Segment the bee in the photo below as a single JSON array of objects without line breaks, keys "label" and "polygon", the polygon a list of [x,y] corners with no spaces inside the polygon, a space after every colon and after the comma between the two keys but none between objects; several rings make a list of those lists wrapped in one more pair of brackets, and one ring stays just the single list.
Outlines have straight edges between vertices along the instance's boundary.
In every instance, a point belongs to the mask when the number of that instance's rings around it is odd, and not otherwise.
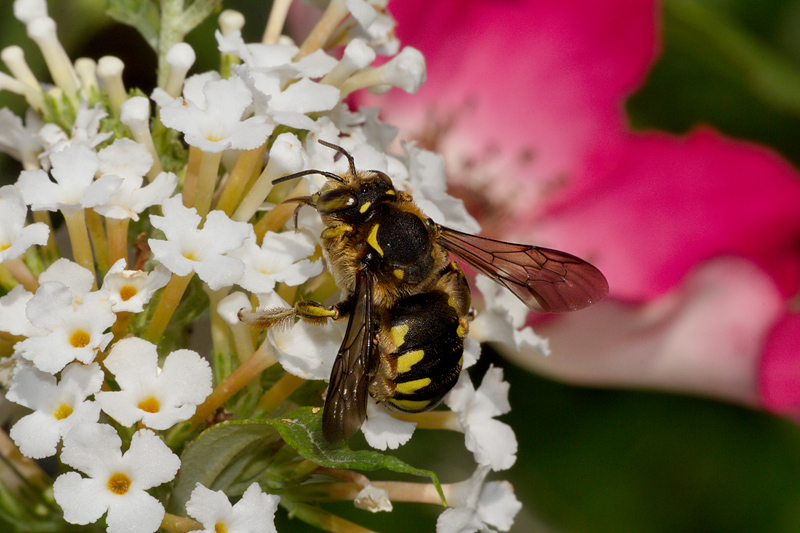
[{"label": "bee", "polygon": [[322,425],[324,438],[331,444],[350,438],[366,420],[368,395],[393,410],[413,413],[433,409],[456,383],[462,366],[464,339],[468,332],[471,313],[470,289],[461,267],[449,258],[450,253],[508,289],[532,309],[548,312],[575,311],[596,302],[608,293],[608,282],[597,268],[573,255],[545,248],[504,242],[468,234],[438,224],[422,212],[407,192],[396,189],[387,174],[377,170],[357,171],[353,157],[342,147],[320,140],[321,144],[340,153],[349,162],[349,172],[341,174],[320,170],[306,170],[276,179],[274,184],[313,174],[325,176],[328,181],[318,193],[284,200],[299,203],[294,220],[303,206],[311,206],[319,213],[326,228],[321,233],[323,253],[344,300],[330,307],[314,301],[300,301],[292,308],[273,309],[241,314],[241,318],[265,329],[297,317],[317,323],[349,317],[343,341],[332,368],[323,410]]}]

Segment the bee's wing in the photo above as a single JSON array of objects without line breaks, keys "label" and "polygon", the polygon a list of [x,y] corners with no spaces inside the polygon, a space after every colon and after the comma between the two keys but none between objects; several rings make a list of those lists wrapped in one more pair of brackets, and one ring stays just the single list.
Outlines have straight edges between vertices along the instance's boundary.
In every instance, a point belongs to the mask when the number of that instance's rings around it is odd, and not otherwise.
[{"label": "bee's wing", "polygon": [[323,411],[323,436],[331,444],[347,439],[355,433],[366,419],[366,415],[370,361],[374,351],[373,328],[372,289],[372,280],[369,274],[359,270],[356,274],[355,290],[352,296],[353,305],[344,339],[333,365]]},{"label": "bee's wing", "polygon": [[438,225],[440,234],[439,243],[446,249],[467,262],[478,271],[511,290],[516,296],[532,309],[548,312],[561,312],[578,310],[598,301],[608,294],[608,284],[602,273],[592,265],[575,256],[555,250],[494,240],[461,232]]}]

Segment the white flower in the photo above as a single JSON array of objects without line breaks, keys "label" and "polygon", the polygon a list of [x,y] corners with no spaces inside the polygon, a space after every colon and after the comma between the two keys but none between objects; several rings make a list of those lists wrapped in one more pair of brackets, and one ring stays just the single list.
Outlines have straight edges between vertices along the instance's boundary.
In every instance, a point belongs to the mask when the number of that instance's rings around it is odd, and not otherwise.
[{"label": "white flower", "polygon": [[424,57],[420,51],[412,47],[408,46],[389,61],[378,67],[368,67],[356,73],[343,83],[341,90],[343,96],[349,95],[352,91],[368,87],[370,92],[377,94],[383,94],[393,87],[398,87],[411,94],[415,93],[426,79],[426,67]]},{"label": "white flower", "polygon": [[98,162],[98,169],[101,175],[114,174],[124,178],[131,177],[143,177],[150,169],[153,163],[153,158],[144,145],[127,138],[118,138],[110,145],[97,152]]},{"label": "white flower", "polygon": [[506,424],[493,419],[510,411],[508,396],[509,383],[503,381],[502,369],[490,366],[479,388],[475,390],[467,374],[463,373],[458,382],[444,401],[453,411],[457,412],[466,436],[465,445],[475,456],[476,462],[480,465],[488,465],[494,470],[504,470],[509,468],[515,463],[518,444],[513,430]]},{"label": "white flower", "polygon": [[34,326],[26,316],[25,311],[28,303],[33,296],[33,293],[26,291],[22,285],[18,285],[7,294],[0,298],[0,330],[4,331],[13,335],[19,335],[27,337],[45,335],[48,331]]},{"label": "white flower", "polygon": [[125,270],[126,260],[120,259],[111,267],[105,276],[101,290],[111,304],[111,309],[115,312],[142,312],[145,306],[150,300],[155,292],[166,285],[171,277],[167,268],[162,265],[157,265],[153,271],[149,272],[138,270]]},{"label": "white flower", "polygon": [[242,120],[244,112],[252,104],[252,94],[242,79],[235,75],[228,79],[209,81],[203,86],[204,102],[199,102],[183,98],[176,98],[161,108],[160,117],[165,126],[184,132],[186,142],[206,152],[218,152],[231,148],[248,150],[256,148],[263,144],[275,126],[266,123],[266,117],[256,116]]},{"label": "white flower", "polygon": [[143,187],[144,177],[152,167],[153,159],[146,146],[126,138],[121,138],[98,153],[99,169],[102,176],[111,175],[119,177],[122,181],[112,196],[104,203],[93,208],[101,215],[112,218],[138,220],[139,214],[147,208],[161,203],[173,193],[178,183],[178,177],[170,172],[162,172],[150,183]]},{"label": "white flower", "polygon": [[[48,330],[33,325],[26,315],[27,304],[34,295],[19,285],[0,299],[0,330],[13,334],[28,337],[42,336],[47,334]],[[72,293],[73,298],[80,299],[92,288],[93,276],[88,270],[67,259],[61,258],[56,261],[38,277],[41,284],[51,281],[60,282],[68,287]]]},{"label": "white flower", "polygon": [[360,428],[368,444],[372,447],[380,450],[395,449],[409,441],[413,434],[417,423],[403,421],[393,418],[389,413],[387,409],[379,405],[371,399],[367,399],[367,419]]},{"label": "white flower", "polygon": [[[269,330],[268,337],[275,348],[280,363],[287,372],[304,379],[327,380],[330,376],[334,361],[342,342],[344,333],[343,324],[331,321],[324,325],[311,324],[304,320],[300,320],[288,327],[276,327]],[[270,309],[291,307],[274,292],[260,295],[259,300],[259,309]]]},{"label": "white flower", "polygon": [[111,311],[108,301],[98,292],[88,293],[78,300],[69,287],[58,281],[49,281],[41,284],[35,295],[30,299],[26,307],[26,315],[34,326],[48,330],[46,335],[29,338],[17,344],[15,348],[20,356],[34,363],[40,370],[53,374],[57,373],[69,363],[74,360],[87,364],[93,361],[97,353],[105,348],[113,337],[111,333],[103,333],[115,323],[115,314]]},{"label": "white flower", "polygon": [[354,503],[355,507],[375,513],[380,512],[391,512],[393,508],[387,491],[376,487],[370,484],[363,488],[354,499]]},{"label": "white flower", "polygon": [[525,326],[525,321],[530,309],[508,290],[483,275],[477,275],[475,285],[484,297],[484,308],[470,324],[470,335],[482,342],[502,342],[518,351],[522,348],[534,348],[544,355],[549,355],[550,351],[548,340],[535,334],[530,326]]},{"label": "white flower", "polygon": [[[393,166],[390,174],[395,181],[395,185],[399,188],[405,185],[409,188],[415,202],[424,212],[438,223],[464,232],[473,233],[479,232],[480,227],[476,220],[467,212],[462,200],[450,196],[446,191],[447,187],[446,178],[442,156],[433,152],[418,148],[414,142],[402,143],[406,156],[400,159],[402,166]],[[395,172],[405,173],[399,175]]]},{"label": "white flower", "polygon": [[489,471],[488,467],[479,467],[470,479],[450,487],[446,492],[447,502],[450,507],[441,514],[437,521],[436,533],[462,533],[502,531],[508,531],[513,524],[514,518],[523,505],[516,499],[512,485],[506,481],[484,483],[485,478]]},{"label": "white flower", "polygon": [[11,185],[0,188],[0,262],[20,257],[32,244],[42,245],[46,244],[49,234],[49,228],[43,223],[26,224],[27,209],[20,191],[17,187]]},{"label": "white flower", "polygon": [[235,505],[231,505],[225,493],[221,491],[213,491],[198,483],[186,505],[186,510],[189,515],[202,523],[204,527],[203,532],[210,533],[217,533],[223,531],[229,533],[275,533],[274,516],[279,500],[279,496],[263,493],[258,484],[254,482],[246,490],[239,501]]},{"label": "white flower", "polygon": [[256,114],[269,116],[274,122],[295,128],[316,131],[315,121],[305,114],[328,111],[335,107],[341,98],[338,88],[311,81],[329,73],[337,64],[336,59],[319,49],[297,61],[292,61],[298,50],[297,46],[282,44],[246,44],[237,30],[224,36],[218,31],[216,36],[221,52],[235,54],[243,60],[244,65],[232,65],[233,72],[243,80],[254,94]]},{"label": "white flower", "polygon": [[56,123],[47,123],[40,130],[38,136],[39,142],[47,148],[38,155],[43,169],[49,170],[51,166],[56,164],[52,161],[52,155],[63,150],[73,144],[80,144],[90,148],[93,148],[104,142],[114,134],[110,132],[100,132],[101,120],[108,116],[100,102],[90,109],[86,107],[86,102],[82,101],[79,106],[69,137]]},{"label": "white flower", "polygon": [[65,520],[70,523],[83,525],[95,522],[106,512],[107,531],[111,533],[152,533],[158,529],[165,513],[163,506],[157,499],[147,493],[148,489],[172,480],[180,467],[180,460],[152,431],[144,429],[135,433],[131,440],[130,448],[123,454],[120,449],[122,441],[112,427],[104,424],[81,424],[72,429],[65,437],[61,460],[66,464],[87,474],[87,479],[74,471],[63,474],[56,479],[53,488],[54,498],[63,510]]},{"label": "white flower", "polygon": [[30,170],[34,165],[38,165],[37,154],[42,150],[42,146],[38,139],[37,134],[42,125],[39,116],[30,108],[26,114],[26,120],[24,126],[21,118],[15,115],[7,108],[1,108],[0,113],[0,152],[5,152],[21,162],[25,168]]},{"label": "white flower", "polygon": [[59,441],[72,428],[82,422],[92,423],[98,421],[100,410],[99,405],[86,399],[99,391],[103,381],[103,372],[98,364],[82,365],[74,362],[63,369],[58,384],[55,376],[40,371],[31,365],[19,362],[17,363],[10,388],[6,395],[7,399],[29,408],[34,412],[22,418],[11,428],[10,435],[23,454],[34,459],[38,459],[54,455]]},{"label": "white flower", "polygon": [[166,357],[162,369],[158,368],[158,354],[155,344],[135,337],[128,337],[117,342],[104,362],[104,366],[114,375],[121,391],[101,392],[95,396],[103,411],[123,425],[129,426],[140,420],[146,426],[154,429],[163,430],[189,418],[194,414],[196,407],[212,392],[212,379],[210,365],[194,351],[186,349],[176,350]]},{"label": "white flower", "polygon": [[98,161],[95,152],[83,144],[77,143],[68,146],[61,151],[50,155],[53,167],[50,173],[55,181],[51,181],[46,172],[42,170],[23,171],[17,183],[26,203],[30,204],[33,210],[72,210],[97,206],[107,201],[123,180],[116,176],[105,176],[95,180],[94,176],[98,168]]},{"label": "white flower", "polygon": [[148,242],[155,258],[163,264],[172,272],[180,276],[185,276],[194,271],[213,291],[234,284],[239,280],[244,270],[244,264],[238,259],[222,255],[241,247],[251,230],[249,224],[231,221],[222,211],[212,211],[208,215],[202,229],[198,229],[201,219],[196,209],[183,206],[180,194],[165,201],[162,206],[164,216],[150,215],[151,224],[164,232],[167,240],[149,239]]},{"label": "white flower", "polygon": [[60,258],[39,276],[39,280],[40,284],[53,281],[67,286],[75,299],[80,299],[91,290],[94,282],[94,275],[88,270],[68,259]]},{"label": "white flower", "polygon": [[268,230],[264,236],[261,246],[257,244],[255,235],[252,231],[242,247],[229,253],[229,256],[239,258],[245,265],[244,273],[238,284],[243,288],[254,293],[266,293],[272,291],[276,283],[282,282],[292,286],[296,286],[321,273],[324,267],[321,258],[313,262],[307,258],[315,252],[316,245],[308,235],[298,232],[275,233]]}]

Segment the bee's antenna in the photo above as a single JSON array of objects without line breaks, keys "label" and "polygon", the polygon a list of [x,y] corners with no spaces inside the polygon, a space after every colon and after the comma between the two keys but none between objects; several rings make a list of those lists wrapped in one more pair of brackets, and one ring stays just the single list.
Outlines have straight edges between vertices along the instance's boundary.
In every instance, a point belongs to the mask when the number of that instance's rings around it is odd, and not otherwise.
[{"label": "bee's antenna", "polygon": [[273,185],[300,177],[308,175],[317,174],[322,175],[330,179],[344,183],[344,179],[336,174],[326,171],[312,169],[306,170],[292,174],[287,175],[274,179],[272,182]]},{"label": "bee's antenna", "polygon": [[354,159],[345,149],[340,146],[327,142],[323,140],[318,140],[319,143],[325,146],[335,150],[341,154],[346,157],[349,163],[350,170],[353,176],[357,175]]},{"label": "bee's antenna", "polygon": [[[283,176],[272,181],[273,185],[307,175],[315,174],[322,175],[330,179],[344,183],[345,181],[342,177],[331,172],[311,169],[284,176]],[[323,140],[318,140],[319,143],[325,146],[335,150],[348,159],[351,174],[355,177],[357,173],[353,157],[342,147]]]}]

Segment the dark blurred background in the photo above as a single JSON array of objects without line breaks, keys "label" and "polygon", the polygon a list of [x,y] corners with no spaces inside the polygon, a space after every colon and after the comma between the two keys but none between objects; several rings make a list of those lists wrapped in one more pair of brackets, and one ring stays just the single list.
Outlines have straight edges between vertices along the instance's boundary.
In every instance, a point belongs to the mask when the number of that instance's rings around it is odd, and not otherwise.
[{"label": "dark blurred background", "polygon": [[[615,532],[800,532],[800,428],[772,415],[712,401],[667,394],[572,387],[535,376],[486,351],[473,380],[476,384],[490,362],[504,367],[511,389],[512,413],[501,418],[516,430],[520,447],[516,466],[494,477],[511,481],[524,506],[512,531]],[[700,123],[710,124],[730,136],[757,141],[775,148],[796,165],[800,165],[800,0],[667,0],[663,5],[663,53],[646,83],[627,103],[631,124],[637,128],[655,128],[681,133]],[[155,82],[155,56],[132,28],[118,25],[103,15],[103,0],[49,1],[50,13],[59,23],[59,34],[71,57],[117,55],[125,61],[126,86],[139,86],[148,94]],[[474,466],[460,435],[421,431],[399,454],[415,466],[436,469],[445,483],[469,477]],[[394,515],[374,515],[353,509],[352,504],[337,504],[330,508],[379,531],[431,531],[439,509],[396,503]],[[1,0],[0,5],[0,48],[17,43],[25,48],[27,61],[44,80],[41,57],[11,13],[12,0]],[[188,36],[199,57],[193,73],[216,67],[218,61],[213,34],[215,20],[210,20]],[[225,1],[224,6],[246,13],[245,41],[259,41],[269,8],[263,1]],[[13,160],[0,158],[0,178],[5,183],[15,180],[20,168]],[[278,531],[311,530],[281,513],[278,519]],[[2,91],[0,103],[20,113],[25,107],[21,98]]]}]

